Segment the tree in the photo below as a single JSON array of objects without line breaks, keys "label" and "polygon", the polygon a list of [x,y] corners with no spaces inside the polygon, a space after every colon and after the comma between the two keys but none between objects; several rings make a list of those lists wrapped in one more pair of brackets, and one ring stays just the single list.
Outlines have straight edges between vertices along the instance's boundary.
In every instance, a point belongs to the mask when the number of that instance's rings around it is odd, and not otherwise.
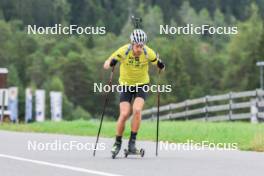
[{"label": "tree", "polygon": [[181,22],[181,23],[186,24],[192,24],[197,25],[196,23],[198,20],[198,16],[194,9],[191,7],[188,1],[184,1],[179,11],[179,15],[182,21]]},{"label": "tree", "polygon": [[158,30],[160,25],[164,24],[163,20],[163,16],[162,12],[158,6],[154,6],[154,7],[148,9],[148,13],[143,17],[144,26],[144,30],[146,31],[148,35],[148,39],[150,39],[155,37],[159,34],[159,30]]},{"label": "tree", "polygon": [[[258,71],[256,65],[257,58],[256,54],[259,47],[259,43],[261,42],[261,35],[263,30],[262,25],[262,21],[259,15],[256,5],[251,5],[251,11],[252,15],[248,21],[244,23],[239,23],[238,30],[239,28],[239,34],[232,37],[229,45],[228,46],[229,52],[229,56],[230,60],[228,64],[229,66],[226,70],[225,75],[223,79],[224,86],[229,89],[238,90],[242,90],[252,88],[257,88],[257,83]],[[241,80],[239,81],[232,81],[234,80]]]},{"label": "tree", "polygon": [[53,76],[46,84],[45,88],[50,91],[57,91],[64,92],[64,86],[62,80],[57,76]]},{"label": "tree", "polygon": [[8,79],[8,86],[13,86],[20,87],[21,85],[19,76],[15,66],[14,65],[10,65],[8,69],[9,70]]},{"label": "tree", "polygon": [[67,62],[63,68],[63,80],[65,92],[70,101],[76,106],[79,105],[89,111],[94,112],[97,110],[94,106],[94,102],[92,101],[95,97],[91,96],[93,91],[93,80],[92,75],[90,70],[86,65],[83,58],[77,55],[76,54],[76,58],[72,59]]},{"label": "tree", "polygon": [[172,93],[166,94],[170,97],[175,97],[173,98],[177,99],[172,102],[182,101],[188,98],[190,93],[190,78],[186,71],[185,65],[182,58],[181,57],[178,50],[175,48],[171,48],[169,52],[167,53],[171,53],[164,56],[172,61],[168,64],[167,63],[166,73],[166,77],[171,79],[168,79],[168,84],[172,85]]}]

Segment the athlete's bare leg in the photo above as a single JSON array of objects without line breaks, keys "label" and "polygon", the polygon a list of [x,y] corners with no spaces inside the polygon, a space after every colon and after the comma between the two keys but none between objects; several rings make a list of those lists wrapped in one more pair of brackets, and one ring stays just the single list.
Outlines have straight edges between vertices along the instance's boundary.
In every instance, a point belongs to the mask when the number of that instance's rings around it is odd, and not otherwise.
[{"label": "athlete's bare leg", "polygon": [[138,98],[135,98],[133,105],[133,118],[131,122],[131,131],[136,133],[138,130],[140,126],[141,120],[141,113],[144,106],[144,99],[140,97],[136,97]]},{"label": "athlete's bare leg", "polygon": [[129,116],[131,111],[131,104],[128,102],[121,102],[119,106],[120,106],[120,114],[117,122],[116,133],[117,136],[122,136],[123,134],[123,132],[125,128],[125,123]]}]

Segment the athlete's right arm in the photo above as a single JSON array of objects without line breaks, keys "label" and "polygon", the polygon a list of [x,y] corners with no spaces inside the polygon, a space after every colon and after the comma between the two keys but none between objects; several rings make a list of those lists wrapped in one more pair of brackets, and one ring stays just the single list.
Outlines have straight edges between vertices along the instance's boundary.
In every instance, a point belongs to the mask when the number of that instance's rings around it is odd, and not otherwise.
[{"label": "athlete's right arm", "polygon": [[105,61],[104,65],[104,69],[110,69],[108,68],[112,67],[116,65],[118,61],[114,58],[113,59],[109,59]]},{"label": "athlete's right arm", "polygon": [[123,46],[117,50],[113,53],[112,54],[105,62],[104,65],[104,69],[108,69],[113,66],[115,66],[118,61],[121,61],[122,57],[124,57],[125,51],[127,47],[127,45]]}]

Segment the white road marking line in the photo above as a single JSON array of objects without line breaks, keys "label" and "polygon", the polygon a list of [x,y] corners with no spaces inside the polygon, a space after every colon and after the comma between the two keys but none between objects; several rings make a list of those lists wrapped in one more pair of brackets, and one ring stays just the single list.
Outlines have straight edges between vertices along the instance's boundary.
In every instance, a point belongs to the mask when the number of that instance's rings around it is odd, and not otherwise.
[{"label": "white road marking line", "polygon": [[88,173],[97,175],[108,176],[120,176],[122,175],[113,174],[99,171],[86,169],[84,168],[76,167],[62,164],[58,164],[42,161],[29,159],[15,156],[3,154],[0,154],[0,157],[5,158],[16,160],[28,162],[36,164],[49,166],[54,167],[65,169],[66,169],[79,172]]}]

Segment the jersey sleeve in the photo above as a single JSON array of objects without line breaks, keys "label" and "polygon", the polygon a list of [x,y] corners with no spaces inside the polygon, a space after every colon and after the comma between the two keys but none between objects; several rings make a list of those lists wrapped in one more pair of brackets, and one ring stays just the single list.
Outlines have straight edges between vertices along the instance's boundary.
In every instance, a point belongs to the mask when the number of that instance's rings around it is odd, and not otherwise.
[{"label": "jersey sleeve", "polygon": [[153,65],[157,64],[157,59],[158,61],[157,55],[151,48],[147,48],[148,50],[148,57],[149,63],[150,61]]},{"label": "jersey sleeve", "polygon": [[128,48],[128,45],[125,45],[121,47],[111,54],[111,55],[108,59],[108,60],[115,59],[120,62],[122,59],[123,58],[125,57],[125,53],[127,48]]}]

